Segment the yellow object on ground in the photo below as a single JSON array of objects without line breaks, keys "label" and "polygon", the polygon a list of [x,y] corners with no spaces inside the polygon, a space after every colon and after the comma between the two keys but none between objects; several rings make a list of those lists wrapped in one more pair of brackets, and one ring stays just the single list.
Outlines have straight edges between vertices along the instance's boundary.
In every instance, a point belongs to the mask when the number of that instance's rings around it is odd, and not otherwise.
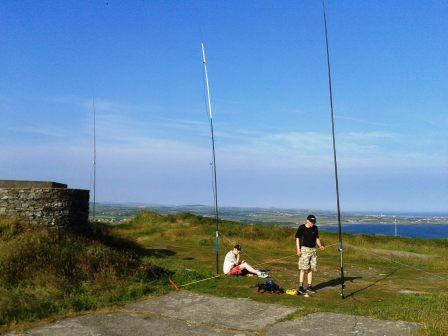
[{"label": "yellow object on ground", "polygon": [[288,295],[298,295],[298,291],[294,289],[289,289],[284,292]]}]

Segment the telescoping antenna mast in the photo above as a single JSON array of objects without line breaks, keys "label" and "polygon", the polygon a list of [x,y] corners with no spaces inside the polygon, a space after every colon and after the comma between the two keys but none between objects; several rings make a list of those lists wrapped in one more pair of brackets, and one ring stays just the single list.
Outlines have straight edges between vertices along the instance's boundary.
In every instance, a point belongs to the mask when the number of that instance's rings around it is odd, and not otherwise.
[{"label": "telescoping antenna mast", "polygon": [[219,230],[218,225],[219,219],[218,202],[217,181],[216,166],[215,145],[214,132],[212,111],[211,104],[211,99],[207,68],[206,60],[204,43],[201,43],[202,55],[202,62],[203,66],[205,87],[206,95],[206,104],[208,115],[209,122],[210,126],[212,149],[212,157],[213,179],[213,193],[214,199],[215,221],[215,243],[216,265],[216,273],[219,274]]},{"label": "telescoping antenna mast", "polygon": [[94,222],[96,218],[96,113],[95,102],[95,98],[94,96],[92,101],[93,115],[93,207],[92,216]]},{"label": "telescoping antenna mast", "polygon": [[329,91],[331,122],[332,135],[333,155],[335,178],[336,194],[337,212],[338,226],[339,246],[338,248],[340,256],[340,273],[341,291],[340,296],[345,299],[344,292],[345,287],[344,283],[343,250],[342,235],[341,214],[340,205],[339,188],[338,171],[336,150],[335,129],[334,121],[333,100],[333,96],[331,76],[330,57],[328,40],[327,21],[325,0],[322,0],[325,36],[326,50],[327,70]]}]

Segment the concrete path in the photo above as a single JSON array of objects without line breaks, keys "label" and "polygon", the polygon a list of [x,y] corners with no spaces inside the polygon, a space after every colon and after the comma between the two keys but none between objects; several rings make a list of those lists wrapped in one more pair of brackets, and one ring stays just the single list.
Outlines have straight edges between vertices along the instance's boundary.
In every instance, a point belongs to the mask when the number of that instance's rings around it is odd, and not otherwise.
[{"label": "concrete path", "polygon": [[[109,336],[190,335],[216,335],[253,336],[258,335],[281,336],[296,335],[319,336],[359,335],[380,336],[396,336],[407,335],[418,328],[417,324],[404,322],[382,321],[362,317],[330,313],[319,313],[311,314],[299,319],[285,322],[278,321],[295,312],[295,308],[272,304],[259,303],[248,299],[234,299],[195,294],[187,291],[171,293],[161,297],[132,304],[126,307],[125,311],[106,314],[91,314],[65,319],[49,325],[28,330],[24,335],[47,336]],[[12,336],[21,334],[8,334]]]},{"label": "concrete path", "polygon": [[260,330],[296,311],[294,308],[279,305],[259,303],[248,299],[233,299],[200,295],[184,291],[169,294],[154,300],[145,301],[129,306],[129,309],[133,310],[160,314],[165,317],[191,321],[197,323],[218,325],[232,328],[240,330],[255,331]]},{"label": "concrete path", "polygon": [[174,319],[165,319],[158,316],[147,316],[143,314],[133,313],[115,313],[113,314],[102,314],[86,315],[75,318],[66,319],[49,326],[39,328],[32,330],[27,334],[39,336],[117,336],[125,335],[140,336],[154,335],[155,336],[170,335],[176,336],[189,335],[210,335],[214,336],[223,335],[235,335],[235,332],[212,326],[204,326]]},{"label": "concrete path", "polygon": [[360,335],[379,336],[394,336],[409,335],[420,327],[417,323],[413,323],[398,321],[391,321],[379,320],[358,316],[330,313],[314,313],[299,319],[278,324],[272,327],[266,334],[268,336],[278,336],[276,335],[291,336],[295,335],[318,336]]}]

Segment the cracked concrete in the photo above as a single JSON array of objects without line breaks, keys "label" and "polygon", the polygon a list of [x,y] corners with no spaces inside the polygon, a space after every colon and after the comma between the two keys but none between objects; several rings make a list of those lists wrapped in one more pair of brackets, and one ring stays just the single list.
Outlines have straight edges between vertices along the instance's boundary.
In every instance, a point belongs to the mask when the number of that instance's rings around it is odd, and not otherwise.
[{"label": "cracked concrete", "polygon": [[234,299],[195,294],[187,291],[175,292],[156,299],[141,302],[128,306],[128,309],[156,313],[163,315],[163,316],[202,323],[220,325],[243,330],[255,331],[260,330],[296,311],[295,308],[272,304],[266,304],[257,302],[247,299]]},{"label": "cracked concrete", "polygon": [[117,336],[122,335],[143,336],[152,335],[156,336],[169,335],[177,336],[190,335],[210,335],[214,336],[225,335],[235,335],[235,331],[225,329],[221,327],[196,325],[193,323],[172,319],[165,319],[158,316],[148,316],[143,314],[133,313],[113,313],[111,314],[102,314],[86,315],[75,318],[66,319],[49,326],[39,328],[32,330],[29,334],[37,336]]},{"label": "cracked concrete", "polygon": [[259,303],[248,299],[234,299],[195,294],[187,291],[169,293],[168,295],[135,303],[127,306],[125,311],[110,313],[100,313],[83,315],[78,317],[64,319],[54,323],[29,330],[22,334],[9,334],[7,335],[62,336],[121,336],[130,335],[134,336],[165,335],[175,336],[186,335],[215,335],[254,336],[258,335],[281,336],[295,335],[320,336],[358,335],[381,336],[397,336],[408,335],[420,326],[415,323],[376,320],[364,317],[331,313],[315,313],[290,321],[278,322],[297,310],[296,308],[272,304]]},{"label": "cracked concrete", "polygon": [[275,336],[279,335],[288,336],[328,336],[351,335],[388,336],[397,336],[408,335],[416,331],[419,327],[418,323],[412,323],[400,321],[394,321],[378,320],[361,316],[348,315],[332,313],[315,313],[296,320],[280,323],[274,326],[267,332],[266,336]]}]

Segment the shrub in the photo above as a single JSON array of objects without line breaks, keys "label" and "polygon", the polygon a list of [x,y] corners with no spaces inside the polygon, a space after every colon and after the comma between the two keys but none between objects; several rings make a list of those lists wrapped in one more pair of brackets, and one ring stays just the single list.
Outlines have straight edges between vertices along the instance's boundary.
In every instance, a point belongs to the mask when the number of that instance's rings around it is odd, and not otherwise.
[{"label": "shrub", "polygon": [[16,221],[2,219],[0,223],[0,325],[4,325],[43,318],[52,314],[89,309],[125,301],[148,293],[156,288],[153,282],[164,278],[167,274],[163,269],[141,262],[140,255],[145,251],[137,243],[114,234],[106,225],[94,224],[89,236],[80,236],[40,227],[20,224]]}]

